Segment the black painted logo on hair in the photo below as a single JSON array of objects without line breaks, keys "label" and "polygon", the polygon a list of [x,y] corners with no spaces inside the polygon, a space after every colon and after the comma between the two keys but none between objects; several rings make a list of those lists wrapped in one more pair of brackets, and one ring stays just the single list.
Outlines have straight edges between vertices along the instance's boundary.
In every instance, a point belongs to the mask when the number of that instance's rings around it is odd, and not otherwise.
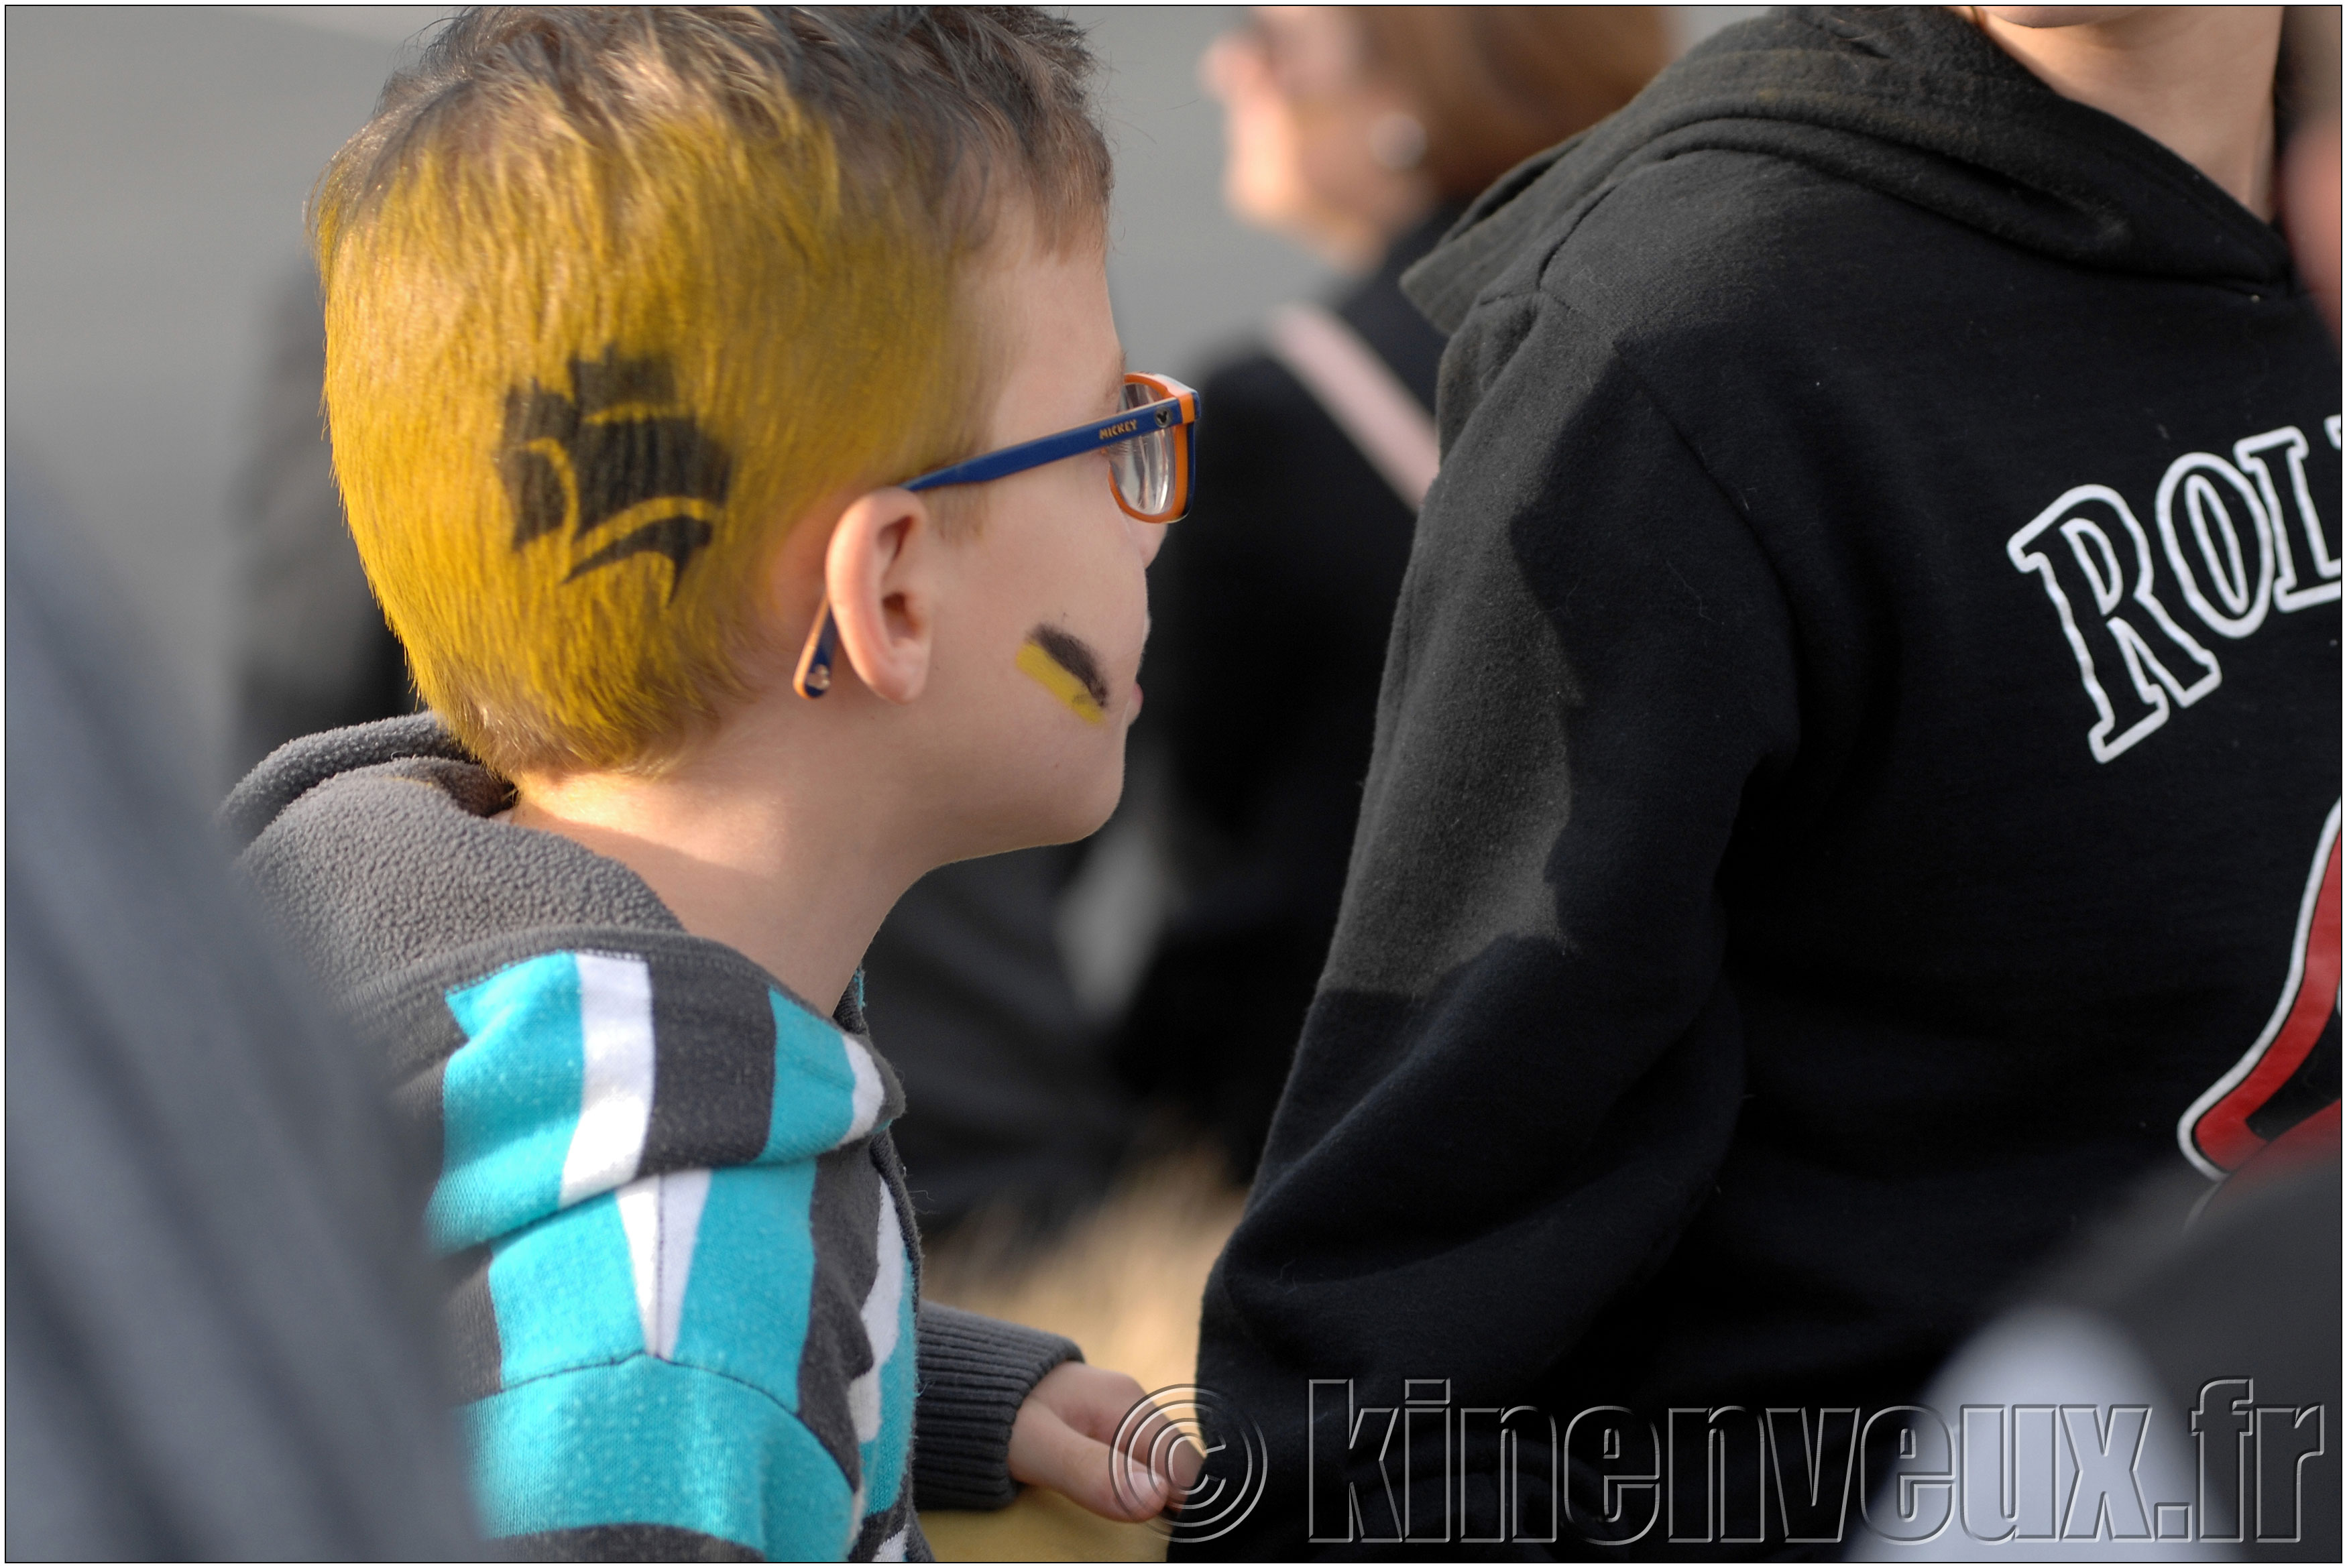
[{"label": "black painted logo on hair", "polygon": [[598,361],[570,360],[573,396],[550,391],[536,382],[508,391],[497,463],[517,517],[511,546],[518,552],[548,536],[565,538],[576,557],[563,578],[566,583],[641,555],[658,555],[670,562],[671,601],[692,558],[713,540],[713,515],[728,494],[731,455],[688,414],[676,412],[673,372],[664,358],[620,358],[609,348]]}]

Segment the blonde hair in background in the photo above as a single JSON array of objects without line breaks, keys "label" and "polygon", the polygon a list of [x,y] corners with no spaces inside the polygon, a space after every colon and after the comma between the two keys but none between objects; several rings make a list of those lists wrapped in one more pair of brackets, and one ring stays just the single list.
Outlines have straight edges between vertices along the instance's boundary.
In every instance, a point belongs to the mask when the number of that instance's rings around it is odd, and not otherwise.
[{"label": "blonde hair in background", "polygon": [[1073,26],[1039,14],[566,8],[485,8],[452,23],[324,172],[311,208],[328,327],[326,402],[338,478],[362,558],[426,701],[500,774],[661,765],[745,691],[742,665],[757,645],[772,555],[792,524],[829,495],[906,477],[973,449],[988,344],[958,286],[1006,195],[1027,199],[1048,244],[1095,232],[1107,199],[1108,158],[1084,99],[1091,62]]}]

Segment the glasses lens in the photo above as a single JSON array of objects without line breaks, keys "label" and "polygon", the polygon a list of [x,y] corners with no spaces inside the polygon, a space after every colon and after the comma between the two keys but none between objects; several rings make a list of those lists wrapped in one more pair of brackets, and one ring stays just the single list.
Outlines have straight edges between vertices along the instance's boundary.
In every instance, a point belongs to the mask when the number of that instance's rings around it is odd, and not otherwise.
[{"label": "glasses lens", "polygon": [[[1118,443],[1110,450],[1113,480],[1125,504],[1136,512],[1154,517],[1169,509],[1174,487],[1175,439],[1172,429],[1160,429]],[[1144,383],[1129,382],[1122,389],[1122,406],[1129,410],[1160,400],[1160,394]]]}]

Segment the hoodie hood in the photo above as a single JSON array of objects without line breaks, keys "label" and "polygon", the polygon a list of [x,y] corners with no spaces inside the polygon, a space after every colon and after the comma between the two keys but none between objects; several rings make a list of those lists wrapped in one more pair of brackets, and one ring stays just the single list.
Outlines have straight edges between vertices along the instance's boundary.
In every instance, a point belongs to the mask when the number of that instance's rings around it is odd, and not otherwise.
[{"label": "hoodie hood", "polygon": [[649,887],[626,866],[560,837],[493,820],[514,801],[511,787],[477,762],[433,715],[419,715],[316,734],[290,742],[262,760],[231,795],[220,813],[247,871],[264,890],[321,977],[339,994],[368,994],[419,966],[433,967],[482,942],[509,940],[520,932],[565,928],[612,929],[681,937],[683,929]]},{"label": "hoodie hood", "polygon": [[1615,186],[1641,169],[1688,152],[1727,149],[1778,157],[1897,198],[2051,260],[2100,270],[2269,288],[2290,274],[2284,239],[2183,158],[2115,117],[2057,95],[1973,27],[1940,6],[1785,8],[1723,30],[1684,56],[1617,115],[1514,169],[1483,195],[1437,249],[1404,278],[1405,291],[1445,331],[1455,331],[1478,295],[1505,274],[1539,237],[1559,238]]},{"label": "hoodie hood", "polygon": [[688,932],[632,870],[559,836],[495,820],[513,793],[427,715],[305,737],[272,754],[234,791],[220,814],[242,851],[240,862],[356,1024],[384,1042],[398,1099],[415,1125],[442,1142],[427,1228],[444,1251],[482,1244],[597,1194],[661,1172],[805,1160],[875,1135],[902,1110],[896,1077],[866,1042],[856,987],[829,1020],[738,952]]}]

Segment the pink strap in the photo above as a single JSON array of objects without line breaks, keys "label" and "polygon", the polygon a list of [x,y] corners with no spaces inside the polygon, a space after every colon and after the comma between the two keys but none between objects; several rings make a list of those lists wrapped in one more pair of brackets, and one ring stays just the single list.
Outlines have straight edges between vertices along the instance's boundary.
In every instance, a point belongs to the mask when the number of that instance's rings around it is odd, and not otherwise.
[{"label": "pink strap", "polygon": [[1316,306],[1291,303],[1275,311],[1267,327],[1272,355],[1295,375],[1409,507],[1419,509],[1440,465],[1439,440],[1433,420],[1378,355],[1337,317]]}]

